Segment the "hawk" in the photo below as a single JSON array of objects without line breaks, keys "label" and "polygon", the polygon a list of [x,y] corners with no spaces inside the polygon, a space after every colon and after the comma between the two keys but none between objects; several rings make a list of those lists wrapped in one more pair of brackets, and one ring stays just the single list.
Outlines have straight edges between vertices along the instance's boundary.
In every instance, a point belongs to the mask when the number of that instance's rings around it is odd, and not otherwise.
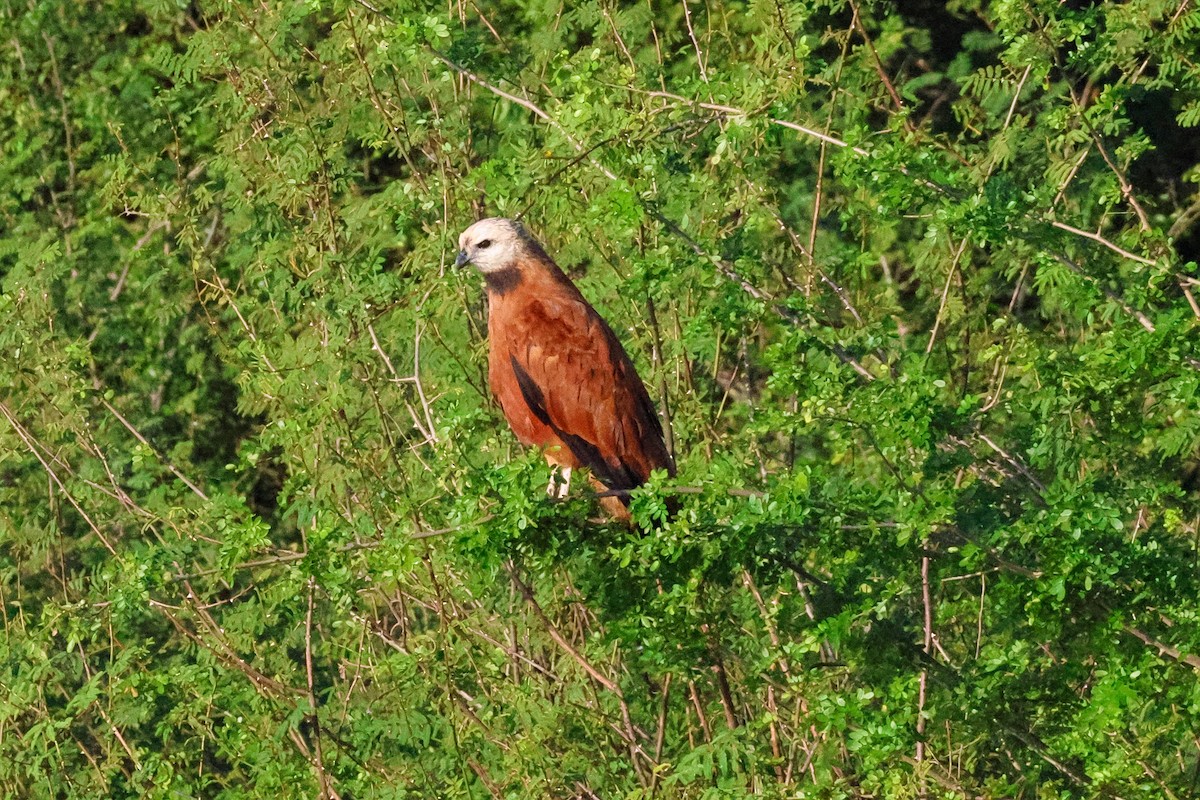
[{"label": "hawk", "polygon": [[[618,519],[629,521],[629,491],[647,482],[652,470],[662,469],[674,476],[675,468],[665,443],[662,425],[645,387],[627,353],[612,330],[560,268],[518,221],[491,217],[473,224],[460,235],[456,267],[470,262],[484,277],[488,297],[489,383],[513,432],[523,444],[540,447],[551,466],[563,474],[556,495],[565,496],[573,468],[586,467],[598,489],[621,492],[601,499],[604,509]],[[553,477],[548,490],[555,494]]]}]

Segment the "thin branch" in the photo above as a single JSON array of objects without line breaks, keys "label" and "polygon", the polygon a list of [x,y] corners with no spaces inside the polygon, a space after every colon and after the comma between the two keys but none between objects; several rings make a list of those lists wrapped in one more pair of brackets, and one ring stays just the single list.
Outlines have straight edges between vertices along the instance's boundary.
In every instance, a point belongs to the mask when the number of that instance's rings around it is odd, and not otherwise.
[{"label": "thin branch", "polygon": [[1154,333],[1156,329],[1153,323],[1143,313],[1132,306],[1119,295],[1105,287],[1096,279],[1084,271],[1083,268],[1066,256],[1060,253],[1054,253],[1054,257],[1062,264],[1094,285],[1111,301],[1120,306],[1125,313],[1135,318],[1147,332]]},{"label": "thin branch", "polygon": [[1189,653],[1185,653],[1157,639],[1140,629],[1132,626],[1124,626],[1123,630],[1159,652],[1160,655],[1200,671],[1200,656]]},{"label": "thin branch", "polygon": [[[707,487],[701,486],[663,486],[659,491],[663,494],[685,494],[698,495],[711,490]],[[767,492],[750,489],[731,488],[723,490],[725,494],[736,497],[759,498],[767,496]],[[608,489],[595,492],[595,496],[600,498],[607,497],[627,497],[633,495],[638,489]]]},{"label": "thin branch", "polygon": [[[169,220],[164,219],[151,224],[130,250],[130,254],[137,252],[145,246],[157,231],[169,226]],[[127,257],[122,271],[109,295],[110,301],[116,301],[122,292],[133,261]]]},{"label": "thin branch", "polygon": [[1124,174],[1112,159],[1104,146],[1100,135],[1088,118],[1084,104],[1084,98],[1075,96],[1075,90],[1071,89],[1071,97],[1078,109],[1080,120],[1088,132],[1097,150],[1117,180],[1122,194],[1138,218],[1142,231],[1147,232],[1152,229],[1146,212],[1134,195],[1132,186]]},{"label": "thin branch", "polygon": [[959,264],[970,238],[966,235],[962,240],[958,249],[953,258],[942,294],[934,325],[931,331],[929,340],[925,350],[926,356],[932,352],[945,309],[952,280],[958,269]]},{"label": "thin branch", "polygon": [[[660,695],[660,703],[654,743],[654,760],[656,764],[661,762],[666,733],[667,716],[669,707],[670,690],[672,679],[672,674],[668,672],[663,679]],[[659,771],[655,770],[651,777],[650,793],[652,797],[660,777]]]},{"label": "thin branch", "polygon": [[912,123],[908,118],[907,109],[894,85],[887,73],[870,37],[863,26],[857,4],[851,1],[850,5],[853,13],[852,23],[863,40],[871,57],[872,64],[898,112],[902,115],[902,119],[905,129],[910,132],[914,130]]},{"label": "thin branch", "polygon": [[[430,441],[434,442],[438,441],[436,425],[434,421],[430,403],[426,396],[421,379],[420,356],[420,348],[422,328],[420,318],[415,322],[414,335],[413,374],[412,381],[416,389],[424,414]],[[373,331],[372,331],[373,344],[378,343]]]},{"label": "thin branch", "polygon": [[316,581],[310,574],[307,584],[307,606],[305,620],[305,663],[307,696],[310,712],[308,718],[312,728],[313,751],[311,760],[315,769],[321,789],[321,800],[337,800],[339,796],[332,786],[330,778],[324,767],[321,726],[319,717],[313,663],[313,648],[312,637]]},{"label": "thin branch", "polygon": [[561,648],[594,680],[610,692],[623,700],[623,695],[619,687],[614,681],[603,674],[584,657],[562,634],[545,613],[536,599],[532,587],[520,578],[514,565],[510,562],[507,566],[508,571],[518,589],[554,642]]},{"label": "thin branch", "polygon": [[630,66],[632,74],[636,74],[637,67],[634,59],[629,49],[620,34],[615,21],[604,3],[599,4],[601,13],[609,24],[615,40]]},{"label": "thin branch", "polygon": [[75,152],[67,103],[65,97],[65,90],[60,73],[53,39],[43,30],[42,35],[47,47],[51,68],[51,75],[60,107],[61,119],[64,131],[65,140],[64,144],[68,165],[68,189],[74,189],[76,175]]},{"label": "thin branch", "polygon": [[17,419],[5,403],[0,402],[0,412],[7,420],[27,448],[39,462],[53,483],[63,494],[84,520],[110,554],[115,556],[116,552],[114,547],[101,531],[97,525],[85,511],[43,456],[36,440],[33,436]]},{"label": "thin branch", "polygon": [[712,742],[712,731],[705,712],[694,681],[689,681],[689,694],[691,699],[706,742]]},{"label": "thin branch", "polygon": [[168,470],[202,500],[209,501],[208,497],[197,485],[192,482],[181,472],[156,448],[113,406],[104,398],[100,396],[100,402],[139,442],[149,449]]},{"label": "thin branch", "polygon": [[[372,342],[372,350],[378,354],[392,378],[392,382],[398,384],[410,382],[410,379],[400,377],[390,358],[382,347],[372,324],[368,322],[367,329]],[[405,399],[405,405],[413,422],[414,426],[424,438],[424,444],[436,442],[436,432],[432,427],[428,427],[423,423],[410,403]],[[423,400],[423,391],[421,395]]]},{"label": "thin branch", "polygon": [[[646,96],[672,100],[694,107],[726,114],[737,117],[748,118],[752,116],[751,112],[731,106],[693,100],[671,92],[660,90],[644,90],[633,87],[623,87],[628,91]],[[805,134],[807,136],[843,149],[847,149],[861,156],[869,156],[869,151],[859,147],[850,145],[846,142],[833,136],[793,122],[776,118],[768,118],[769,123]]]},{"label": "thin branch", "polygon": [[709,81],[704,61],[704,56],[699,43],[694,32],[692,22],[690,10],[687,0],[680,0],[683,7],[686,28],[690,39],[696,54],[696,58],[702,80],[706,85]]},{"label": "thin branch", "polygon": [[1088,232],[1053,219],[1050,223],[1053,227],[1090,240],[1095,242],[1130,260],[1150,266],[1154,266],[1155,262],[1124,249],[1096,233]]},{"label": "thin branch", "polygon": [[[923,614],[923,651],[931,660],[933,657],[933,644],[932,607],[930,577],[930,556],[926,554],[921,557],[921,590]],[[928,682],[928,668],[922,668],[919,677],[917,707],[915,760],[919,765],[925,761],[926,751],[926,726],[927,720],[925,711]]]},{"label": "thin branch", "polygon": [[1032,70],[1033,64],[1029,63],[1018,83],[1011,103],[1001,130],[1006,130],[1010,125],[1012,120],[1025,84]]}]

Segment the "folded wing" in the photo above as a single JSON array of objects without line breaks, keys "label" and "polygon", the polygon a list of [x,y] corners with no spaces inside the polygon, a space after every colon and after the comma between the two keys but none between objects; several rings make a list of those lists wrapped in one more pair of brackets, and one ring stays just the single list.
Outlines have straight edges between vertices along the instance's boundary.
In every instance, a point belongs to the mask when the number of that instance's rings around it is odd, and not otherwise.
[{"label": "folded wing", "polygon": [[504,410],[518,435],[542,446],[559,445],[569,451],[571,459],[561,458],[562,463],[586,466],[608,489],[629,490],[645,482],[654,468],[675,472],[664,442],[662,426],[648,395],[629,358],[609,326],[576,291],[531,300],[509,315],[501,329],[491,331],[493,353],[492,380]]}]

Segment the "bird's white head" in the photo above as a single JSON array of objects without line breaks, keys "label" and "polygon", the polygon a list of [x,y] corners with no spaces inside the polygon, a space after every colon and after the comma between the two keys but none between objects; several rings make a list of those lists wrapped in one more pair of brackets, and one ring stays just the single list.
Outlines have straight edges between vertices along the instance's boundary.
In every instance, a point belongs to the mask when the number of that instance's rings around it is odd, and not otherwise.
[{"label": "bird's white head", "polygon": [[460,249],[455,263],[458,267],[470,262],[483,274],[494,273],[512,267],[518,258],[528,249],[531,238],[520,223],[506,218],[487,218],[474,223],[461,234],[459,240]]}]

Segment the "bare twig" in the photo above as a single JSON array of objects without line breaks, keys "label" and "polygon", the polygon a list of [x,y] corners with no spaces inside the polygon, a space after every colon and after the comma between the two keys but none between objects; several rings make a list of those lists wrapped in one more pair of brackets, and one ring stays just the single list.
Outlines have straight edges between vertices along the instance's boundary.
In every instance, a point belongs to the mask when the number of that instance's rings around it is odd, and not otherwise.
[{"label": "bare twig", "polygon": [[[413,372],[412,381],[415,387],[425,417],[426,427],[430,441],[438,442],[436,425],[434,421],[431,407],[424,390],[421,378],[420,357],[420,349],[422,330],[421,322],[418,318],[415,325],[414,337]],[[373,345],[378,342],[372,330]]]},{"label": "bare twig", "polygon": [[76,176],[75,151],[64,87],[59,70],[54,41],[46,32],[42,30],[42,36],[46,44],[50,60],[51,70],[51,75],[60,107],[61,121],[63,126],[65,139],[64,144],[68,165],[68,187],[73,190]]},{"label": "bare twig", "polygon": [[1200,656],[1189,653],[1185,653],[1155,638],[1139,628],[1131,626],[1125,626],[1123,630],[1159,652],[1160,655],[1200,671]]},{"label": "bare twig", "polygon": [[709,81],[704,61],[704,56],[699,43],[694,32],[692,22],[690,10],[687,0],[680,0],[683,7],[686,27],[690,39],[695,51],[697,62],[701,77],[704,83],[708,83]]},{"label": "bare twig", "polygon": [[[164,219],[151,224],[143,235],[139,238],[131,249],[130,254],[137,252],[145,246],[157,231],[169,226],[169,220]],[[127,257],[121,273],[109,296],[110,301],[116,301],[122,292],[133,261]]]},{"label": "bare twig", "polygon": [[[654,90],[642,90],[635,87],[625,87],[627,91],[679,102],[694,107],[739,117],[751,117],[752,112],[734,107],[707,102],[696,101],[668,91]],[[833,136],[793,122],[776,118],[768,118],[769,123],[805,134],[807,136],[843,149],[847,149],[861,156],[869,156],[869,151],[859,147],[850,145],[846,142]]]},{"label": "bare twig", "polygon": [[870,54],[873,66],[897,110],[902,116],[903,123],[907,131],[913,131],[912,121],[908,119],[907,109],[894,85],[887,73],[870,37],[863,26],[856,2],[850,2],[854,18],[852,23],[863,40]]},{"label": "bare twig", "polygon": [[[667,716],[669,707],[670,689],[672,681],[672,673],[667,673],[663,679],[660,695],[660,703],[654,745],[654,761],[657,763],[661,762],[663,748],[665,743]],[[653,796],[660,774],[656,769],[651,777],[650,795]]]},{"label": "bare twig", "polygon": [[[700,486],[668,486],[661,489],[662,494],[701,494],[710,490],[706,487]],[[723,490],[726,495],[737,497],[765,497],[767,493],[759,490],[733,488]],[[635,493],[637,489],[608,489],[594,493],[596,497],[628,497]]]},{"label": "bare twig", "polygon": [[1010,125],[1014,115],[1024,86],[1032,70],[1033,64],[1029,63],[1015,89],[1013,98],[1005,118],[1002,128],[1005,131]]},{"label": "bare twig", "polygon": [[636,74],[637,67],[633,57],[629,49],[626,45],[617,27],[616,23],[608,9],[604,3],[599,3],[600,11],[608,23],[619,48],[624,55],[633,73]]},{"label": "bare twig", "polygon": [[308,703],[310,708],[309,721],[312,727],[313,752],[311,760],[321,788],[320,800],[336,800],[339,796],[332,786],[331,780],[324,766],[321,726],[318,710],[313,664],[313,644],[312,637],[316,581],[310,574],[307,584],[307,605],[305,621],[305,663],[307,694]]},{"label": "bare twig", "polygon": [[980,575],[980,594],[979,609],[977,617],[977,639],[974,656],[978,659],[981,652],[984,623],[984,615],[987,573],[983,571]]},{"label": "bare twig", "polygon": [[[921,560],[921,589],[923,613],[923,650],[929,658],[933,658],[933,641],[932,606],[930,580],[930,556],[926,553]],[[923,667],[919,676],[916,729],[915,761],[920,764],[925,761],[926,738],[925,734],[927,721],[925,713],[928,681],[928,669]]]},{"label": "bare twig", "polygon": [[[378,354],[392,377],[392,381],[398,384],[412,382],[413,378],[403,378],[399,376],[390,358],[382,347],[372,324],[368,322],[367,329],[372,342],[372,350]],[[421,421],[411,403],[405,400],[405,404],[414,425],[424,438],[426,444],[436,442],[436,431],[432,426],[432,421],[430,417],[430,428]],[[423,392],[420,392],[423,400]]]},{"label": "bare twig", "polygon": [[122,414],[104,398],[100,397],[101,404],[142,444],[146,447],[162,462],[164,466],[202,500],[207,501],[208,497],[201,489],[184,475],[137,430]]},{"label": "bare twig", "polygon": [[689,681],[689,694],[706,742],[712,742],[712,731],[705,712],[694,681]]},{"label": "bare twig", "polygon": [[959,264],[970,238],[966,235],[962,240],[950,266],[935,320],[925,352],[927,355],[931,353],[934,346],[948,297],[949,290],[954,276],[958,269]]},{"label": "bare twig", "polygon": [[1088,232],[1062,222],[1056,220],[1049,222],[1053,227],[1090,240],[1099,244],[1126,258],[1152,267],[1155,262],[1124,249],[1096,233]]},{"label": "bare twig", "polygon": [[520,578],[514,565],[510,562],[507,566],[509,574],[520,592],[550,636],[590,677],[610,692],[623,700],[623,695],[619,687],[614,681],[603,674],[574,647],[562,634],[545,613],[536,599],[532,587]]},{"label": "bare twig", "polygon": [[73,506],[110,554],[116,556],[116,550],[96,524],[66,487],[61,479],[44,457],[35,438],[17,419],[5,403],[0,402],[0,412],[6,419],[30,452],[35,456],[52,482],[67,499],[69,503]]}]

